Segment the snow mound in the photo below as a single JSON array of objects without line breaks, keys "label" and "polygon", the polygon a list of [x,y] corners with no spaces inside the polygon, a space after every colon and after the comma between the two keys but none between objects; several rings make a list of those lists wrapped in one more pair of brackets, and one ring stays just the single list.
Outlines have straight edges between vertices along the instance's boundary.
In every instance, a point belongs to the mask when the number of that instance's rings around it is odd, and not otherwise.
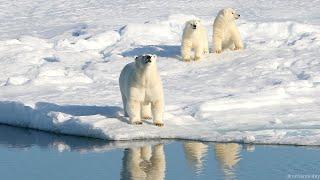
[{"label": "snow mound", "polygon": [[[242,51],[227,51],[219,55],[211,53],[201,61],[186,63],[180,61],[180,41],[185,21],[198,17],[179,14],[172,15],[166,20],[141,23],[129,23],[116,31],[108,31],[100,32],[90,26],[80,25],[50,39],[26,36],[16,39],[0,41],[0,66],[4,67],[0,73],[0,123],[66,134],[114,140],[174,138],[194,140],[230,142],[278,144],[320,145],[319,93],[320,89],[320,62],[319,58],[320,34],[319,26],[289,21],[279,21],[262,22],[243,20],[237,22],[247,48]],[[130,125],[127,118],[123,116],[121,99],[118,84],[118,76],[124,65],[132,61],[134,56],[146,53],[158,54],[158,67],[163,80],[166,104],[165,127],[161,128],[154,126],[151,121],[147,121],[141,126]],[[211,35],[212,20],[202,19],[203,24],[207,27]],[[70,149],[67,145],[56,143],[57,148],[63,151]]]},{"label": "snow mound", "polygon": [[242,22],[239,26],[242,35],[246,42],[246,45],[250,48],[258,48],[260,49],[277,48],[289,46],[295,46],[296,49],[314,48],[319,46],[320,31],[318,26],[304,24],[293,22],[284,22],[254,23]]},{"label": "snow mound", "polygon": [[175,44],[181,38],[182,34],[182,30],[184,27],[186,21],[197,18],[194,16],[190,16],[179,14],[181,15],[171,15],[167,21],[153,22],[146,22],[143,24],[139,24],[135,23],[129,24],[120,29],[120,34],[122,35],[122,39],[138,45],[153,45],[157,44],[158,45],[162,44],[166,45]]},{"label": "snow mound", "polygon": [[14,77],[9,77],[6,83],[5,84],[6,86],[11,85],[22,85],[28,82],[29,81],[31,80],[27,78],[26,78],[23,76],[16,76]]},{"label": "snow mound", "polygon": [[[107,32],[99,34],[95,36],[87,36],[74,39],[66,39],[60,40],[56,43],[55,48],[58,49],[64,50],[69,49],[67,50],[82,51],[97,50],[101,50],[116,43],[119,39],[120,37],[119,33],[118,33],[114,31],[107,31]],[[73,35],[75,35],[75,32],[73,32]]]}]

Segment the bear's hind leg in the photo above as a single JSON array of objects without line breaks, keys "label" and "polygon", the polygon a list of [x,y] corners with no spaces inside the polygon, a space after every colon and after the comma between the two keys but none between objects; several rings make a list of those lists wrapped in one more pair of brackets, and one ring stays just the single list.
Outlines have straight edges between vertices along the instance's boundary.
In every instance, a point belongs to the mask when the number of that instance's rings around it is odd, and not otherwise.
[{"label": "bear's hind leg", "polygon": [[218,37],[215,37],[218,35],[214,35],[213,40],[213,52],[217,53],[218,54],[222,52],[222,38]]},{"label": "bear's hind leg", "polygon": [[203,54],[207,55],[208,53],[209,55],[209,49],[208,44],[204,44],[205,47],[203,51]]},{"label": "bear's hind leg", "polygon": [[142,103],[141,106],[141,115],[142,119],[152,119],[151,104],[152,103]]},{"label": "bear's hind leg", "polygon": [[164,106],[163,101],[159,100],[153,102],[152,101],[151,106],[153,117],[153,122],[156,126],[160,126],[160,127],[164,125],[163,122],[163,118]]},{"label": "bear's hind leg", "polygon": [[126,98],[123,94],[121,94],[122,96],[123,108],[124,112],[124,116],[127,117],[128,117],[127,106],[128,106]]},{"label": "bear's hind leg", "polygon": [[128,111],[130,123],[133,124],[139,125],[142,124],[141,117],[141,103],[139,101],[135,100],[129,100],[128,107]]},{"label": "bear's hind leg", "polygon": [[203,54],[209,54],[209,50],[208,39],[207,34],[205,31],[203,43],[205,43],[203,45],[204,49],[203,50]]}]

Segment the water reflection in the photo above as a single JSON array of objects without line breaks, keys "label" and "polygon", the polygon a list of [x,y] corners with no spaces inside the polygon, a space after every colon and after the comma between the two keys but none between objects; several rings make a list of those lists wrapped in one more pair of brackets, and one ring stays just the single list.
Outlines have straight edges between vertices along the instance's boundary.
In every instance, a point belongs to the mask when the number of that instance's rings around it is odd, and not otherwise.
[{"label": "water reflection", "polygon": [[185,142],[184,145],[184,151],[189,164],[191,165],[197,174],[201,174],[202,170],[203,170],[204,158],[206,157],[208,149],[208,145],[205,144],[200,142]]},{"label": "water reflection", "polygon": [[124,150],[123,165],[121,175],[121,179],[144,180],[160,180],[164,179],[165,175],[165,169],[166,165],[164,149],[162,144],[158,144],[153,146],[145,146],[138,148],[129,148]]},{"label": "water reflection", "polygon": [[[158,144],[151,146],[143,146],[139,147],[129,148],[124,151],[123,161],[123,165],[121,175],[122,179],[132,179],[130,180],[145,179],[149,180],[153,179],[160,180],[165,178],[166,163],[165,158],[165,154],[163,148],[163,144]],[[226,179],[236,179],[236,169],[237,165],[241,159],[240,155],[241,149],[241,145],[234,143],[218,143],[214,145],[214,150],[216,159],[219,164],[221,169],[224,173]],[[201,175],[204,169],[205,159],[206,158],[209,146],[205,143],[192,141],[183,141],[183,147],[186,159],[189,164],[194,170],[197,175]]]},{"label": "water reflection", "polygon": [[105,141],[94,139],[80,138],[72,136],[67,136],[50,133],[22,128],[12,127],[13,126],[0,125],[0,143],[2,146],[6,146],[10,148],[27,149],[32,147],[37,146],[44,149],[56,149],[60,151],[77,151],[88,150],[92,149],[93,152],[95,148],[103,147],[106,144]]},{"label": "water reflection", "polygon": [[221,144],[218,143],[214,145],[215,152],[215,156],[219,163],[221,168],[223,171],[225,175],[225,179],[236,179],[235,170],[236,165],[238,164],[241,159],[240,154],[241,149],[240,145],[235,143],[231,143]]},{"label": "water reflection", "polygon": [[[213,154],[216,160],[225,179],[236,179],[236,172],[239,167],[239,163],[241,159],[240,154],[241,150],[254,151],[254,145],[241,145],[234,143],[216,143],[209,147],[212,143],[206,143],[194,141],[174,141],[177,146],[174,148],[183,149],[184,154],[177,154],[177,149],[165,152],[164,150],[164,146],[169,146],[171,141],[158,140],[150,141],[109,141],[89,138],[85,138],[48,133],[40,131],[31,130],[2,125],[0,125],[0,146],[19,149],[29,149],[36,146],[42,149],[55,150],[62,152],[97,153],[103,153],[113,149],[118,149],[118,151],[123,152],[122,161],[122,167],[120,167],[120,175],[121,179],[133,179],[160,180],[165,179],[167,168],[165,154],[168,153],[173,153],[177,156],[181,156],[186,159],[188,163],[193,169],[193,175],[200,176],[205,172],[212,171],[211,167],[206,167],[211,162],[206,162]],[[174,169],[170,169],[170,171],[174,171]],[[215,153],[208,153],[210,151]],[[174,162],[178,163],[182,162]]]},{"label": "water reflection", "polygon": [[[151,145],[159,142],[160,141],[109,141],[98,139],[81,137],[50,133],[42,131],[35,130],[4,125],[0,125],[0,146],[5,146],[10,148],[23,149],[29,149],[35,146],[44,149],[56,150],[60,152],[69,152],[92,153],[102,153],[114,149],[122,149],[130,147],[139,147],[145,145]],[[166,141],[161,141],[162,142]]]}]

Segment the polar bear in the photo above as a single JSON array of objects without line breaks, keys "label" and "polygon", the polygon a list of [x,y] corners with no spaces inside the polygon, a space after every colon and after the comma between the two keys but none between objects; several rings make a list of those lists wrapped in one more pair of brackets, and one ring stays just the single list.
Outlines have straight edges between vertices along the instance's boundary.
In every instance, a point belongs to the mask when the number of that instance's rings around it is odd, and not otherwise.
[{"label": "polar bear", "polygon": [[156,56],[148,54],[149,55],[142,55],[135,58],[135,62],[130,63],[125,66],[121,72],[119,79],[120,90],[121,92],[125,115],[129,117],[130,122],[133,124],[142,124],[142,119],[149,119],[153,118],[153,123],[157,126],[163,126],[164,99],[163,94],[163,89],[161,79],[157,70],[156,60]]},{"label": "polar bear", "polygon": [[220,11],[215,19],[213,26],[213,35],[212,39],[213,45],[213,51],[216,53],[220,53],[225,49],[238,50],[243,49],[243,43],[239,32],[236,26],[235,20],[239,18],[241,16],[240,15],[236,13],[234,9],[231,8],[227,8]]},{"label": "polar bear", "polygon": [[185,23],[185,27],[183,31],[183,35],[181,45],[181,55],[183,60],[186,61],[190,61],[191,57],[190,58],[190,53],[192,49],[195,51],[195,60],[199,60],[203,55],[208,53],[208,41],[207,30],[202,25],[199,20],[190,20]]}]

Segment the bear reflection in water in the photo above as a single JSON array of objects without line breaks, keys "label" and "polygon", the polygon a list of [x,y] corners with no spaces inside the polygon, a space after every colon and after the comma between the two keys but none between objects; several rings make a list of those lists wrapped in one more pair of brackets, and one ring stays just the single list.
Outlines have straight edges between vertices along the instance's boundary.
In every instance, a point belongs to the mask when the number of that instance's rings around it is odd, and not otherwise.
[{"label": "bear reflection in water", "polygon": [[[230,179],[230,177],[235,177],[235,171],[240,160],[240,152],[242,147],[248,151],[254,151],[254,145],[241,145],[233,143],[205,143],[197,141],[172,141],[176,143],[170,143],[165,140],[143,141],[108,141],[96,139],[85,138],[81,138],[73,136],[66,136],[27,129],[8,126],[0,125],[0,146],[26,150],[38,147],[42,149],[54,149],[62,153],[67,152],[90,153],[96,153],[107,152],[112,149],[120,149],[125,148],[123,157],[121,175],[122,179],[151,179],[160,180],[165,178],[166,166],[166,162],[164,149],[164,145],[171,146],[166,153],[170,154],[174,153],[176,156],[185,156],[188,163],[195,171],[198,176],[200,174],[206,169],[210,171],[212,167],[205,167],[205,161],[211,161],[209,151],[213,149],[217,161],[220,166],[222,171],[225,175],[226,179]],[[185,162],[176,161],[180,159],[177,157],[177,159],[173,159],[174,163],[180,167]],[[184,155],[180,154],[176,154],[182,147],[184,151]],[[166,171],[174,171],[171,169]]]},{"label": "bear reflection in water", "polygon": [[[166,164],[164,148],[163,143],[152,146],[148,145],[140,147],[135,147],[129,148],[124,151],[123,161],[123,165],[121,173],[121,179],[146,180],[161,180],[165,178]],[[216,143],[218,144],[214,144],[215,156],[221,168],[225,175],[225,178],[228,179],[235,177],[235,168],[238,163],[241,159],[240,157],[241,145],[234,143],[224,143],[220,144]],[[201,142],[188,142],[184,142],[183,146],[186,158],[190,166],[194,169],[197,174],[201,174],[204,168],[204,164],[207,154],[209,145]]]},{"label": "bear reflection in water", "polygon": [[123,166],[121,174],[121,179],[144,180],[160,180],[164,179],[165,175],[165,168],[166,164],[163,144],[159,144],[152,147],[148,146],[138,147],[126,149],[124,152],[123,162]]},{"label": "bear reflection in water", "polygon": [[225,175],[226,179],[231,179],[235,178],[234,168],[241,159],[240,155],[239,155],[241,150],[240,145],[235,143],[229,143],[223,144],[214,144],[215,154],[215,156],[219,163],[221,168],[223,171]]},{"label": "bear reflection in water", "polygon": [[[238,162],[241,160],[240,155],[241,147],[239,144],[233,143],[216,143],[215,145],[214,143],[215,156],[217,160],[227,179],[228,179],[229,176],[230,178],[234,177],[234,169]],[[185,143],[184,144],[184,150],[188,161],[196,171],[197,174],[201,174],[203,170],[204,166],[204,161],[207,154],[208,149],[208,145],[204,143],[200,142],[187,142]]]},{"label": "bear reflection in water", "polygon": [[184,145],[184,150],[186,158],[189,164],[195,169],[196,173],[201,173],[203,169],[203,164],[205,156],[206,157],[208,149],[208,145],[205,144],[200,142],[185,142]]}]

